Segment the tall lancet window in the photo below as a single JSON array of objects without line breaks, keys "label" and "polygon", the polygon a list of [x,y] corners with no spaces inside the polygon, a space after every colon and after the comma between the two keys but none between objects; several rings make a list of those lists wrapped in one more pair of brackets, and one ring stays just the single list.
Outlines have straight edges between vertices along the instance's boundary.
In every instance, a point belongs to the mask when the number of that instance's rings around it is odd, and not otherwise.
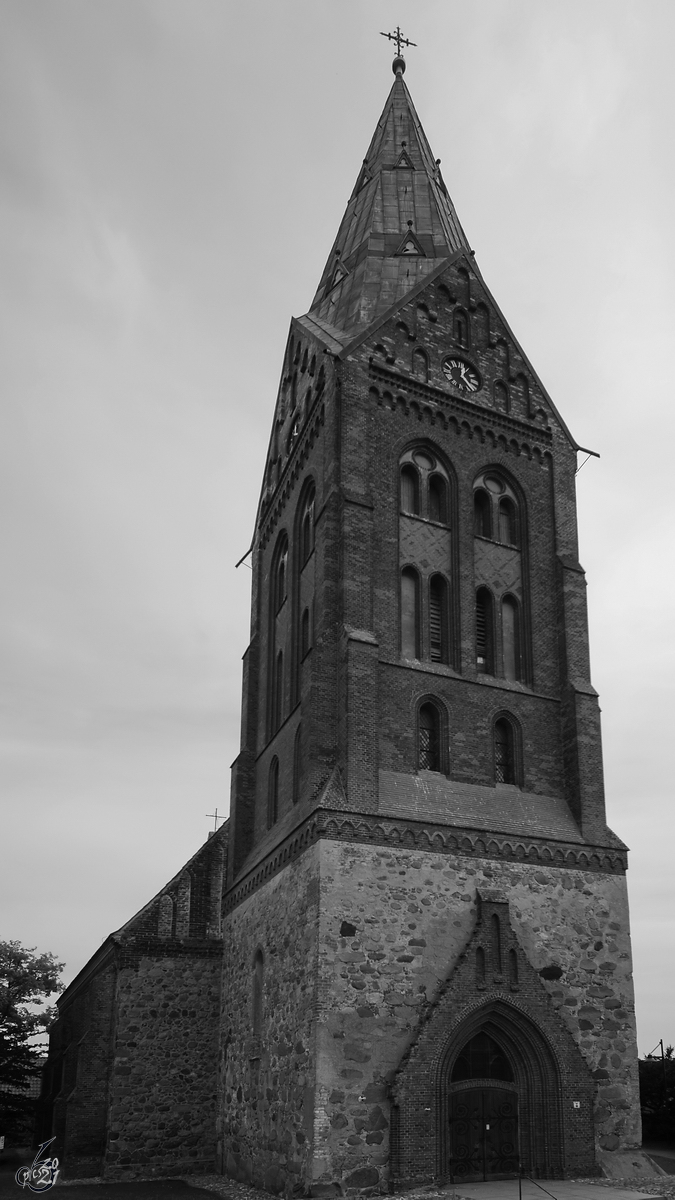
[{"label": "tall lancet window", "polygon": [[409,449],[399,461],[399,562],[400,572],[399,651],[402,658],[453,665],[456,659],[456,616],[453,605],[454,545],[453,522],[453,480],[448,466],[439,454],[426,443]]},{"label": "tall lancet window", "polygon": [[531,679],[528,631],[527,545],[523,498],[518,496],[515,486],[500,469],[487,469],[474,480],[474,574],[477,598],[476,667],[478,672],[497,676],[514,683],[530,683]]}]

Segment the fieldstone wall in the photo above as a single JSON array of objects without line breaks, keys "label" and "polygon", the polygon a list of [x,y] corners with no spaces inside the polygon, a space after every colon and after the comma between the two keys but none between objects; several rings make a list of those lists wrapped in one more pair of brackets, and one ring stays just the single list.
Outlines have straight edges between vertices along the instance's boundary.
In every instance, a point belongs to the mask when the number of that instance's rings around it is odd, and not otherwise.
[{"label": "fieldstone wall", "polygon": [[[220,1139],[219,1160],[225,1174],[275,1192],[288,1191],[311,1175],[314,1105],[316,987],[318,910],[318,873],[319,845],[310,848],[293,866],[276,876],[240,905],[225,921],[223,976]],[[259,949],[263,954],[262,1018],[259,1033],[254,1031],[253,1012],[254,958]]]},{"label": "fieldstone wall", "polygon": [[214,1170],[215,1163],[218,1025],[222,944],[210,941],[185,947],[174,944],[170,955],[135,946],[122,951],[117,984],[117,1013],[108,1120],[108,1144],[104,1173],[107,1179],[132,1178],[140,1173],[151,1176]]},{"label": "fieldstone wall", "polygon": [[322,841],[320,848],[321,873],[316,1122],[313,1179],[321,1183],[339,1179],[348,1187],[383,1185],[389,1178],[391,1117],[390,1084],[476,927],[476,892],[501,892],[508,897],[512,925],[523,950],[597,1083],[594,1120],[597,1148],[611,1151],[640,1145],[640,1131],[631,963],[625,877],[438,855]]}]

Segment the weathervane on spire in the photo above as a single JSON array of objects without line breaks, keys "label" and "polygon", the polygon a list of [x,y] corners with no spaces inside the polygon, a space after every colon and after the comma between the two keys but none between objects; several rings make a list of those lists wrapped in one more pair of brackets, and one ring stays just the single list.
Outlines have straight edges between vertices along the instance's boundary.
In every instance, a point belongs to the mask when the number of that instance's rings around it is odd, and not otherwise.
[{"label": "weathervane on spire", "polygon": [[401,47],[404,46],[415,46],[417,45],[403,36],[398,25],[394,33],[386,33],[382,32],[381,35],[386,37],[390,40],[396,42],[397,46],[397,57],[402,58]]}]

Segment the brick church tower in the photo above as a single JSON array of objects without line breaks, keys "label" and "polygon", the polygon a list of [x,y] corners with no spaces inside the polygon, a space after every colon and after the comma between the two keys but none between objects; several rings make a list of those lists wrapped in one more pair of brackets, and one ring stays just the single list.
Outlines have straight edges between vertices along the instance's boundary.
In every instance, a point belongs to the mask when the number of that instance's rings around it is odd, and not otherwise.
[{"label": "brick church tower", "polygon": [[235,762],[224,913],[219,1151],[223,1171],[277,1190],[402,1186],[431,1178],[484,1179],[523,1171],[540,1177],[590,1173],[641,1144],[624,844],[606,826],[598,703],[590,681],[584,573],[578,561],[574,480],[578,446],[483,281],[403,79],[404,61],[396,58],[393,84],[307,315],[291,322],[255,528],[251,641],[245,657],[241,752]]}]

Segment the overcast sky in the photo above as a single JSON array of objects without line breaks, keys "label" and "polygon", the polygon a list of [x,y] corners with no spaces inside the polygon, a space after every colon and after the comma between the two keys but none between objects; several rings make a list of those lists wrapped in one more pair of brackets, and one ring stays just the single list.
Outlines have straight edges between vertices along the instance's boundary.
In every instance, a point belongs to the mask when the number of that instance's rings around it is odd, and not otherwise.
[{"label": "overcast sky", "polygon": [[675,5],[669,0],[265,0],[2,0],[0,7],[0,322],[2,349],[0,684],[2,715],[2,933],[65,959],[69,981],[100,944],[160,888],[205,839],[212,811],[227,812],[230,764],[238,750],[241,661],[248,640],[250,571],[233,567],[249,545],[289,319],[306,312],[391,83],[391,46],[378,33],[399,24],[419,46],[409,51],[406,81],[486,281],[579,443],[601,452],[578,475],[582,562],[588,571],[593,680],[601,695],[609,823],[628,843],[640,1049],[675,1038],[675,820],[673,816],[673,625],[675,230],[673,193]]}]

